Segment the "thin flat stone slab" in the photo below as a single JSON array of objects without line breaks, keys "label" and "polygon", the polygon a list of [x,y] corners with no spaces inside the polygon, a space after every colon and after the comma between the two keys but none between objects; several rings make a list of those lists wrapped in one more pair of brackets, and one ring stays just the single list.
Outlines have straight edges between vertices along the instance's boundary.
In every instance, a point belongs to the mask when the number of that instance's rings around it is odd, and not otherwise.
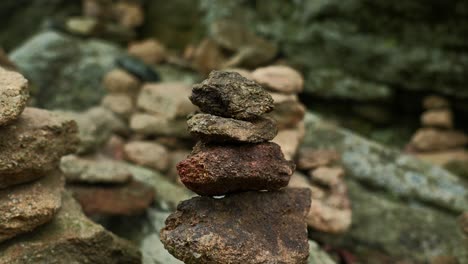
[{"label": "thin flat stone slab", "polygon": [[17,119],[21,114],[26,106],[27,101],[29,97],[28,82],[22,75],[16,72],[10,71],[0,67],[0,126],[6,125]]},{"label": "thin flat stone slab", "polygon": [[59,171],[55,171],[37,181],[31,183],[19,185],[8,189],[0,191],[0,242],[4,241],[20,234],[28,232],[50,221],[59,209],[61,205],[61,197],[64,185],[63,178]]},{"label": "thin flat stone slab", "polygon": [[75,155],[69,155],[62,158],[60,163],[60,167],[66,178],[67,182],[94,183],[113,184],[124,183],[128,182],[132,179],[132,175],[129,171],[126,166],[119,162],[109,159],[102,159],[96,160],[81,158]]},{"label": "thin flat stone slab", "polygon": [[190,118],[187,122],[190,133],[194,136],[205,141],[220,142],[239,142],[258,143],[272,140],[278,134],[278,129],[274,120],[270,118],[263,118],[261,117],[255,120],[249,121],[238,120],[230,118],[226,118],[207,114],[196,114]]},{"label": "thin flat stone slab", "polygon": [[202,112],[220,116],[243,120],[255,119],[262,114],[272,111],[274,107],[271,95],[263,89],[260,85],[253,81],[245,78],[235,72],[212,71],[208,78],[201,83],[193,86],[192,93],[190,100],[201,109]]},{"label": "thin flat stone slab", "polygon": [[137,264],[141,263],[141,255],[136,247],[128,242],[119,238],[107,231],[100,225],[96,224],[84,216],[79,206],[69,193],[64,193],[62,200],[63,205],[61,209],[51,222],[37,229],[32,233],[26,236],[20,236],[4,243],[0,244],[0,264],[40,264],[85,263],[108,264]]},{"label": "thin flat stone slab", "polygon": [[468,144],[468,136],[461,131],[451,130],[441,130],[433,128],[423,128],[418,130],[412,138],[409,147],[417,151],[435,151],[453,149],[463,147]]},{"label": "thin flat stone slab", "polygon": [[306,263],[309,254],[308,245],[306,217],[310,206],[310,191],[306,189],[287,189],[282,191],[268,192],[247,192],[227,196],[221,199],[217,199],[206,197],[196,197],[179,204],[177,211],[169,216],[166,221],[166,225],[161,231],[161,240],[168,251],[177,258],[187,263],[199,264],[206,263],[214,264],[237,263],[261,264],[268,263],[292,263],[297,264]]},{"label": "thin flat stone slab", "polygon": [[126,216],[142,214],[151,204],[154,201],[155,193],[154,189],[138,181],[132,181],[126,184],[116,185],[87,185],[79,184],[67,185],[67,188],[71,190],[74,196],[81,205],[84,212],[87,216],[101,215],[115,216],[122,215]]},{"label": "thin flat stone slab", "polygon": [[200,195],[215,196],[229,193],[253,190],[277,190],[287,185],[294,171],[295,167],[293,162],[285,160],[279,145],[269,142],[268,143],[252,144],[233,144],[219,145],[198,143],[189,157],[177,165],[178,172],[181,180],[184,185],[191,190]]},{"label": "thin flat stone slab", "polygon": [[0,127],[0,189],[13,185],[30,181],[39,178],[48,172],[56,168],[62,156],[71,153],[75,151],[78,143],[77,132],[77,126],[74,121],[61,118],[57,115],[51,113],[47,111],[34,108],[26,108],[18,120],[6,127]]}]

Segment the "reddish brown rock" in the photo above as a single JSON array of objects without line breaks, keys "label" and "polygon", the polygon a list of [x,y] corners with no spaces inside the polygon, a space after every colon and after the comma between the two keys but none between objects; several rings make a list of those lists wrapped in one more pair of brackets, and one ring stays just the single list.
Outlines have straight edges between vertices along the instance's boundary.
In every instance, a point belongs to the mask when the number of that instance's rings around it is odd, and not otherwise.
[{"label": "reddish brown rock", "polygon": [[124,93],[135,94],[138,92],[140,85],[140,81],[136,77],[125,71],[120,69],[114,69],[105,75],[103,81],[103,85],[109,92],[116,93]]},{"label": "reddish brown rock", "polygon": [[292,68],[287,66],[277,65],[279,66],[270,66],[256,69],[252,74],[255,81],[261,84],[266,88],[275,91],[287,94],[298,93],[302,91],[304,84],[304,80],[302,76],[299,72]]},{"label": "reddish brown rock", "polygon": [[177,165],[180,178],[186,187],[200,195],[206,195],[210,196],[223,195],[228,193],[252,190],[276,190],[286,186],[295,168],[294,162],[285,160],[280,148],[276,143],[268,143],[252,144],[230,145],[197,144],[194,149],[191,156]]},{"label": "reddish brown rock", "polygon": [[197,105],[204,112],[209,114],[232,118],[242,120],[248,120],[255,119],[263,114],[273,110],[273,100],[269,94],[258,84],[241,76],[240,74],[233,72],[213,71],[206,80],[199,84],[194,85],[192,91],[190,98],[193,104]]},{"label": "reddish brown rock", "polygon": [[468,136],[462,132],[458,131],[451,131],[441,130],[430,128],[424,128],[418,130],[411,140],[410,144],[411,148],[413,148],[418,151],[429,151],[444,150],[456,148],[465,146],[468,142]]},{"label": "reddish brown rock", "polygon": [[168,251],[176,257],[186,263],[248,263],[252,264],[269,263],[287,263],[302,264],[306,263],[309,254],[306,223],[305,218],[310,206],[310,192],[305,189],[288,189],[275,192],[249,192],[230,195],[222,199],[215,199],[207,197],[198,197],[182,202],[178,207],[176,212],[169,216],[164,227],[161,232],[161,240]]},{"label": "reddish brown rock", "polygon": [[128,53],[140,59],[144,62],[151,65],[157,64],[161,62],[165,59],[166,55],[166,50],[163,44],[162,44],[156,40],[152,39],[148,39],[143,41],[131,43],[128,49]]},{"label": "reddish brown rock", "polygon": [[421,117],[421,122],[423,126],[430,127],[437,127],[450,129],[453,128],[453,118],[452,113],[450,110],[446,109],[443,109],[439,110],[430,110],[425,112]]},{"label": "reddish brown rock", "polygon": [[311,148],[304,148],[300,150],[297,161],[297,168],[301,170],[308,170],[317,168],[321,166],[325,166],[333,164],[340,160],[340,155],[337,151],[333,150],[323,150]]},{"label": "reddish brown rock", "polygon": [[26,106],[27,101],[29,97],[28,81],[19,73],[3,69],[4,68],[0,67],[0,127],[8,124],[17,119],[21,114]]},{"label": "reddish brown rock", "polygon": [[64,182],[60,172],[54,171],[47,176],[33,183],[20,185],[4,190],[0,190],[0,242],[18,235],[24,233],[28,232],[50,221],[54,216],[61,206],[61,198]]},{"label": "reddish brown rock", "polygon": [[72,263],[86,263],[127,264],[137,264],[141,263],[141,255],[136,247],[105,230],[102,226],[94,223],[84,216],[79,206],[69,194],[65,194],[62,198],[62,209],[57,214],[51,222],[38,228],[33,232],[27,235],[17,237],[0,244],[0,264],[7,264]]},{"label": "reddish brown rock", "polygon": [[190,133],[194,136],[205,141],[218,142],[241,142],[258,143],[272,140],[278,134],[278,129],[274,120],[270,118],[259,117],[258,119],[250,121],[237,120],[235,119],[216,116],[208,114],[195,114],[187,122]]},{"label": "reddish brown rock", "polygon": [[119,185],[102,185],[98,186],[88,185],[68,185],[67,188],[71,190],[74,196],[81,205],[84,212],[87,216],[98,215],[137,215],[142,213],[150,206],[154,199],[155,194],[153,189],[137,181],[131,181],[130,183]]},{"label": "reddish brown rock", "polygon": [[73,121],[64,119],[47,111],[33,108],[26,108],[24,112],[17,121],[10,125],[5,127],[0,127],[0,189],[13,185],[30,181],[39,178],[57,167],[61,157],[75,151],[78,145],[77,130],[77,124]]}]

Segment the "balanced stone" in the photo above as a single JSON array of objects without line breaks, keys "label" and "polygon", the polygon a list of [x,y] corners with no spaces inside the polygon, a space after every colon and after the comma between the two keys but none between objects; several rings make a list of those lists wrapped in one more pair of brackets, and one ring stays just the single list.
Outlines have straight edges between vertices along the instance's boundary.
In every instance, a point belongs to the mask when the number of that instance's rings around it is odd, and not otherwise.
[{"label": "balanced stone", "polygon": [[28,82],[21,74],[11,71],[6,70],[0,67],[0,126],[8,124],[17,119],[23,111],[26,106],[27,101],[29,97]]},{"label": "balanced stone", "polygon": [[192,103],[198,106],[203,112],[220,116],[243,120],[249,120],[254,119],[263,114],[272,111],[274,107],[272,98],[260,85],[253,81],[249,80],[234,72],[213,71],[206,80],[200,84],[194,85],[190,99]]},{"label": "balanced stone", "polygon": [[206,197],[197,197],[183,202],[178,206],[177,211],[168,217],[165,228],[161,230],[161,239],[166,249],[177,258],[187,263],[248,263],[252,264],[269,263],[291,263],[300,264],[307,263],[307,258],[309,254],[308,246],[306,217],[310,206],[310,191],[306,189],[288,189],[275,192],[249,192],[230,195],[222,199],[217,199]]},{"label": "balanced stone", "polygon": [[58,116],[44,110],[32,108],[26,108],[24,112],[17,121],[10,125],[5,127],[0,127],[0,188],[4,188],[12,185],[30,181],[39,178],[56,167],[62,156],[74,152],[78,144],[77,131],[77,127],[74,121],[63,119]]},{"label": "balanced stone", "polygon": [[36,229],[34,233],[24,236],[17,237],[4,243],[0,244],[0,264],[26,264],[49,263],[97,263],[120,264],[126,263],[131,264],[141,263],[141,255],[136,247],[107,231],[101,226],[93,222],[84,216],[79,206],[69,194],[65,193],[62,198],[62,208],[50,223]]},{"label": "balanced stone", "polygon": [[215,196],[235,192],[254,190],[277,190],[288,185],[290,177],[294,173],[295,166],[293,162],[285,160],[280,148],[277,144],[269,142],[268,143],[252,144],[219,145],[198,143],[195,147],[190,157],[178,164],[177,167],[182,183],[191,190],[200,195]]},{"label": "balanced stone", "polygon": [[468,136],[460,131],[444,130],[440,130],[432,128],[424,128],[418,130],[413,137],[410,142],[410,146],[419,151],[430,151],[451,149],[461,147],[463,147],[468,144]]},{"label": "balanced stone", "polygon": [[257,143],[273,140],[272,139],[277,135],[278,131],[276,123],[273,119],[260,117],[257,119],[250,121],[239,120],[221,117],[208,114],[196,114],[190,118],[187,122],[190,133],[195,136],[206,141],[222,142],[231,141]]},{"label": "balanced stone", "polygon": [[302,76],[299,72],[292,68],[287,66],[279,65],[275,65],[256,69],[252,74],[254,79],[254,80],[271,90],[287,94],[302,92],[304,84],[304,80]]},{"label": "balanced stone", "polygon": [[50,221],[54,216],[61,206],[61,194],[63,190],[64,184],[63,178],[58,171],[54,171],[47,176],[30,184],[20,185],[4,190],[0,190],[0,242],[20,234],[28,232]]}]

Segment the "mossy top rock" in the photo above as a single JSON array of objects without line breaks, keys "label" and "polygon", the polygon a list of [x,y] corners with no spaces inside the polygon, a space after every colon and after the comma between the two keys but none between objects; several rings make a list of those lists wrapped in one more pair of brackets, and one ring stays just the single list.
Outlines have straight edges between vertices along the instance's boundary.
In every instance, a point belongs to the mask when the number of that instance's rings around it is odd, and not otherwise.
[{"label": "mossy top rock", "polygon": [[272,111],[274,107],[272,97],[258,84],[241,76],[240,74],[233,72],[213,71],[206,80],[199,84],[194,85],[190,99],[192,103],[198,106],[203,112],[220,116],[243,120],[249,120],[254,119],[263,114]]}]

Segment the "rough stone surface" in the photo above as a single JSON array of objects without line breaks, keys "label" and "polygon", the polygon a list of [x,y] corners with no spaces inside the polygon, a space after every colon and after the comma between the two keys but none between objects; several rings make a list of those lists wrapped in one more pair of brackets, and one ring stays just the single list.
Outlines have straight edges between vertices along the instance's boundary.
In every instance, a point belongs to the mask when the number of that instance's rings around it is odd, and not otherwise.
[{"label": "rough stone surface", "polygon": [[75,182],[96,184],[101,183],[105,184],[120,183],[124,183],[131,180],[132,176],[128,169],[119,162],[108,159],[103,159],[97,160],[81,158],[74,155],[69,155],[61,158],[60,168],[64,174],[67,182]]},{"label": "rough stone surface", "polygon": [[132,181],[125,184],[113,185],[105,185],[98,186],[73,184],[66,187],[71,190],[76,200],[81,204],[84,213],[89,216],[97,216],[109,215],[113,216],[122,215],[138,215],[143,213],[151,204],[154,200],[155,192],[152,188],[138,181]]},{"label": "rough stone surface", "polygon": [[139,90],[140,83],[138,79],[129,73],[121,69],[114,69],[107,73],[104,77],[103,81],[103,85],[108,92],[119,93],[135,93]]},{"label": "rough stone surface", "polygon": [[155,136],[168,136],[182,138],[191,138],[187,128],[186,119],[178,119],[172,120],[163,115],[156,115],[141,113],[135,113],[130,119],[130,127],[133,131],[144,135]]},{"label": "rough stone surface", "polygon": [[305,189],[288,189],[284,191],[259,193],[255,192],[248,192],[227,196],[222,199],[215,199],[207,197],[198,197],[183,202],[178,206],[177,211],[168,217],[165,228],[161,232],[161,240],[169,252],[186,263],[307,263],[309,251],[305,219],[310,205],[310,192]]},{"label": "rough stone surface", "polygon": [[447,109],[442,109],[444,110],[431,110],[424,113],[421,117],[421,122],[423,126],[430,127],[435,127],[446,128],[450,129],[453,128],[453,116],[451,111]]},{"label": "rough stone surface", "polygon": [[115,93],[111,94],[105,95],[102,101],[102,106],[108,109],[119,116],[126,118],[130,116],[133,113],[134,109],[134,104],[132,96],[127,94],[121,94]]},{"label": "rough stone surface", "polygon": [[273,110],[273,100],[269,94],[263,90],[261,86],[254,82],[243,77],[239,74],[234,72],[227,72],[215,71],[210,74],[208,78],[200,84],[194,85],[190,99],[192,103],[198,106],[203,112],[215,115],[237,119],[245,120],[254,119],[263,114]]},{"label": "rough stone surface", "polygon": [[297,168],[301,170],[306,170],[315,169],[321,166],[325,166],[334,164],[340,160],[340,154],[335,150],[320,149],[306,148],[301,148],[298,156],[297,163]]},{"label": "rough stone surface", "polygon": [[67,118],[75,120],[78,125],[80,144],[77,151],[81,154],[95,151],[107,142],[114,132],[125,132],[126,128],[125,124],[111,111],[103,107],[94,107],[84,112],[69,112],[57,111],[57,113]]},{"label": "rough stone surface", "polygon": [[151,65],[152,64],[156,64],[161,62],[165,59],[166,53],[165,47],[161,43],[156,40],[152,39],[147,39],[149,40],[144,40],[140,42],[135,42],[130,44],[128,48],[128,53],[140,59],[146,63]]},{"label": "rough stone surface", "polygon": [[321,178],[320,180],[316,178],[310,181],[303,174],[296,172],[292,177],[288,187],[293,188],[306,188],[311,190],[311,206],[306,219],[308,225],[315,230],[327,233],[344,233],[350,228],[352,221],[352,212],[349,195],[348,197],[346,184],[342,178],[337,178],[333,181],[330,181],[326,178]]},{"label": "rough stone surface", "polygon": [[302,75],[297,71],[290,67],[286,66],[279,65],[277,66],[271,66],[259,68],[252,72],[253,77],[255,81],[259,83],[267,89],[282,93],[289,94],[299,93],[302,92],[304,85],[304,81]]},{"label": "rough stone surface", "polygon": [[274,110],[267,115],[275,120],[276,120],[279,129],[293,128],[299,124],[303,119],[305,114],[306,108],[304,105],[299,102],[295,101],[286,101],[281,103],[275,104]]},{"label": "rough stone surface", "polygon": [[347,177],[372,187],[381,189],[390,195],[400,198],[423,203],[456,212],[466,211],[468,207],[468,190],[460,179],[446,170],[438,166],[434,166],[398,151],[360,137],[347,130],[338,127],[323,120],[309,113],[306,117],[306,124],[307,132],[304,141],[304,145],[318,149],[331,149],[341,153],[342,163],[347,173]]},{"label": "rough stone surface", "polygon": [[252,190],[276,190],[287,185],[295,167],[293,162],[285,160],[280,148],[276,143],[262,143],[253,145],[249,144],[235,145],[213,145],[200,143],[195,146],[191,156],[177,165],[177,168],[182,182],[188,188],[200,195],[216,196],[228,193]]},{"label": "rough stone surface", "polygon": [[29,97],[28,82],[21,74],[11,71],[6,70],[0,67],[0,127],[7,124],[17,119],[23,111],[26,106],[27,101]]},{"label": "rough stone surface", "polygon": [[0,242],[23,233],[29,232],[37,227],[50,221],[54,216],[61,206],[61,197],[63,190],[64,182],[62,176],[58,171],[53,171],[47,176],[30,184],[20,185],[4,190],[0,191],[0,222]]},{"label": "rough stone surface", "polygon": [[46,31],[38,34],[26,42],[11,53],[11,58],[28,80],[38,88],[34,96],[38,107],[49,109],[83,110],[97,104],[105,93],[101,85],[102,77],[113,68],[115,59],[122,51],[117,47],[107,42],[96,40],[87,40],[74,38],[63,34],[50,31]]},{"label": "rough stone surface", "polygon": [[188,98],[191,90],[189,85],[179,82],[170,82],[172,83],[149,84],[144,85],[139,95],[137,102],[138,107],[150,113],[165,116],[168,118],[173,119],[177,117],[184,117],[197,109],[190,101]]},{"label": "rough stone surface", "polygon": [[12,124],[8,126],[0,128],[0,188],[33,180],[39,178],[55,168],[63,155],[69,154],[75,151],[78,144],[77,131],[77,127],[74,121],[64,119],[47,111],[34,108],[26,108],[20,118]]},{"label": "rough stone surface", "polygon": [[412,138],[410,143],[410,147],[420,151],[426,151],[443,150],[466,146],[468,143],[468,135],[466,135],[460,131],[449,131],[441,130],[430,128],[424,128],[418,130]]},{"label": "rough stone surface", "polygon": [[49,263],[53,264],[66,263],[97,263],[120,264],[136,264],[141,263],[141,255],[135,247],[128,242],[119,238],[107,231],[101,226],[94,223],[83,215],[79,206],[69,194],[65,194],[62,199],[62,208],[50,223],[39,228],[34,232],[26,236],[20,236],[4,243],[0,244],[0,264],[26,264]]},{"label": "rough stone surface", "polygon": [[294,159],[303,140],[305,131],[304,125],[303,123],[298,125],[298,127],[290,129],[280,130],[277,135],[272,141],[280,146],[283,153],[286,159],[290,160]]},{"label": "rough stone surface", "polygon": [[239,120],[221,117],[208,114],[196,114],[187,121],[189,131],[192,135],[205,141],[222,142],[242,142],[257,143],[269,141],[273,139],[277,135],[278,131],[276,123],[273,119],[260,117],[256,120],[248,121]]},{"label": "rough stone surface", "polygon": [[146,141],[136,141],[128,143],[124,146],[124,155],[125,159],[135,164],[151,168],[160,171],[164,171],[168,169],[169,161],[170,163],[168,150],[160,144],[154,142]]}]

